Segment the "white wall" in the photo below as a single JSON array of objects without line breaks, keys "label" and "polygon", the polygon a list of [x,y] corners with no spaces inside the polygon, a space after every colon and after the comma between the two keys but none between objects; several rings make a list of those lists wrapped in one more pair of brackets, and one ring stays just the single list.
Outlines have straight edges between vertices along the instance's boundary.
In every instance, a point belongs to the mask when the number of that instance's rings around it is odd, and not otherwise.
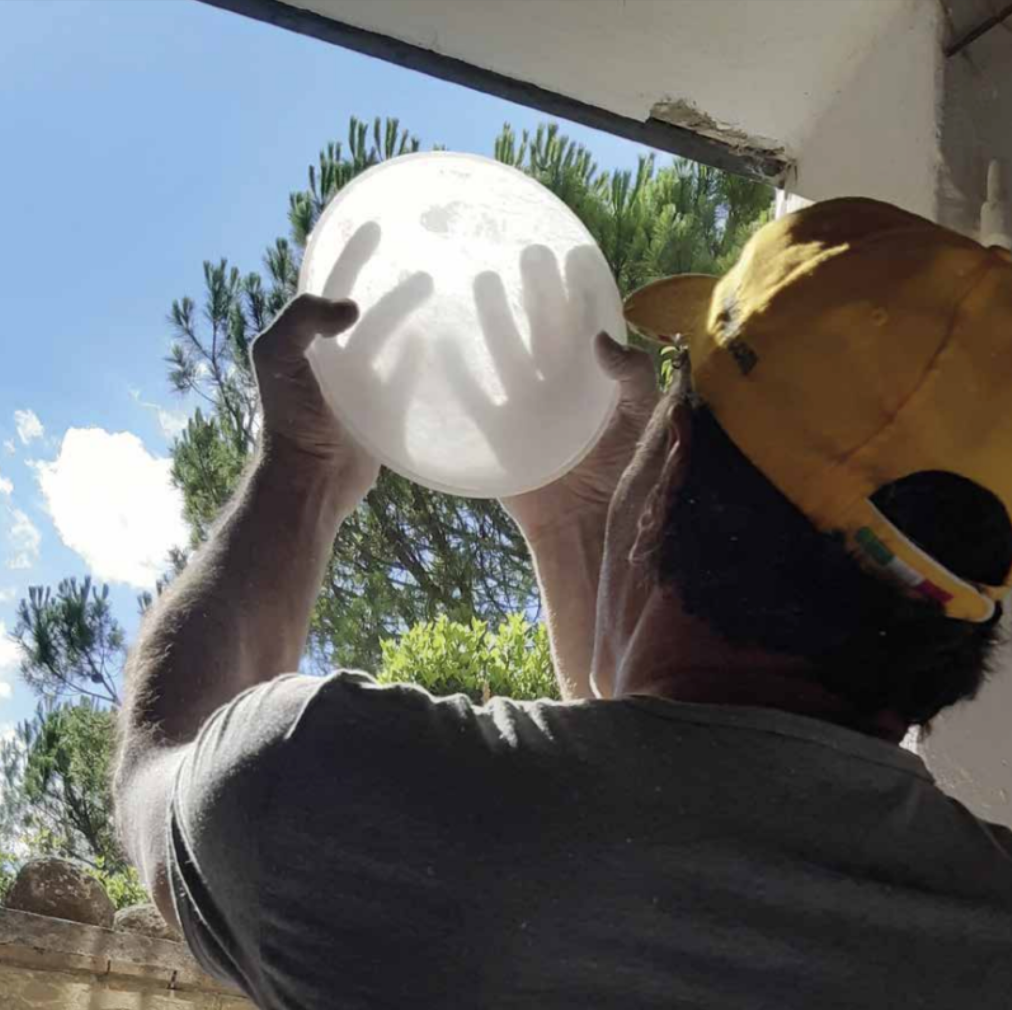
[{"label": "white wall", "polygon": [[939,718],[929,735],[917,747],[940,784],[969,807],[976,815],[1012,827],[1012,673],[1009,651],[1005,648],[992,678],[976,699],[952,709]]},{"label": "white wall", "polygon": [[[977,237],[981,204],[986,196],[987,166],[992,158],[1002,162],[1006,193],[1012,196],[1012,38],[1008,30],[1009,21],[1005,28],[995,28],[945,64],[941,136],[943,167],[940,188],[939,220],[946,225]],[[974,23],[991,11],[989,5],[978,0],[969,0],[964,18],[972,17]],[[958,14],[962,5],[954,4]]]},{"label": "white wall", "polygon": [[[981,203],[985,198],[988,161],[995,157],[1004,164],[1007,194],[1012,182],[1012,41],[1007,30],[997,28],[945,63],[941,137],[942,163],[938,219],[947,226],[977,238]],[[978,699],[946,714],[920,747],[930,767],[943,784],[980,816],[1012,825],[1012,650],[1006,647],[1002,652],[991,680]],[[949,9],[961,33],[993,11],[992,4],[978,0],[950,0]],[[1006,635],[1012,637],[1012,618],[1005,623]]]},{"label": "white wall", "polygon": [[928,217],[936,217],[939,152],[938,128],[942,62],[937,5],[916,3],[901,13],[855,66],[849,79],[800,141],[796,174],[789,189],[812,200],[852,195],[868,196],[887,201]]}]

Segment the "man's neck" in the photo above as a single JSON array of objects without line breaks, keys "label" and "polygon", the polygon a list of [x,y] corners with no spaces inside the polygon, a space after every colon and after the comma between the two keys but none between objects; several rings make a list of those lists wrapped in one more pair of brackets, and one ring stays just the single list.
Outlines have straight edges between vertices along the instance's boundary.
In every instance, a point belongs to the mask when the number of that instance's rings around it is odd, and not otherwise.
[{"label": "man's neck", "polygon": [[645,695],[690,703],[771,708],[833,723],[899,744],[909,728],[895,713],[862,714],[851,702],[820,684],[810,664],[800,658],[774,654],[762,650],[728,645],[703,623],[682,614],[673,614],[670,600],[664,600],[663,610],[655,614],[648,605],[618,668],[612,696]]},{"label": "man's neck", "polygon": [[701,704],[770,708],[828,722],[896,743],[904,738],[908,728],[898,716],[886,713],[869,716],[862,714],[847,701],[814,682],[794,674],[780,674],[770,671],[720,670],[712,669],[683,671],[656,681],[646,681],[633,691],[623,691],[621,695],[647,695],[674,701]]}]

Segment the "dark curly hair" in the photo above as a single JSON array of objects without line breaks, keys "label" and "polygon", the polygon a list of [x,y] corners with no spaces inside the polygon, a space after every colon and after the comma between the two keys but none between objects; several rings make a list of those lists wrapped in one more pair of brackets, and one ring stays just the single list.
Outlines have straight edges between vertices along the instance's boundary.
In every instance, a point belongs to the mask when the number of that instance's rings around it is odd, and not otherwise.
[{"label": "dark curly hair", "polygon": [[[974,696],[983,682],[997,637],[1000,608],[991,622],[976,624],[947,618],[935,604],[905,596],[894,585],[861,569],[845,547],[842,536],[819,532],[743,455],[721,428],[710,410],[686,393],[668,393],[686,402],[692,413],[692,444],[684,482],[669,502],[654,557],[659,582],[677,585],[684,610],[708,622],[725,640],[807,659],[818,682],[847,701],[864,717],[889,709],[912,725],[924,725],[945,707]],[[1012,524],[1002,502],[979,485],[949,472],[917,472],[877,491],[873,502],[891,521],[958,576],[985,584],[1002,585],[1012,563]]]}]

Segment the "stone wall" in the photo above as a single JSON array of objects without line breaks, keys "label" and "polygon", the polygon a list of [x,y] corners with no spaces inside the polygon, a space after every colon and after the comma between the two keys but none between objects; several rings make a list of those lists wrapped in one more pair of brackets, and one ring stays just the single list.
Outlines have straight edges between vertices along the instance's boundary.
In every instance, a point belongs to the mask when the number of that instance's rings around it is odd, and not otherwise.
[{"label": "stone wall", "polygon": [[136,905],[116,912],[104,888],[78,863],[53,857],[31,860],[21,868],[6,896],[6,907],[0,908],[0,1010],[210,1010],[252,1010],[252,1004],[233,989],[217,982],[202,971],[175,929],[166,924],[152,904]]},{"label": "stone wall", "polygon": [[253,1010],[253,1005],[239,994],[203,973],[183,943],[13,910],[0,908],[0,1010],[199,1010]]}]

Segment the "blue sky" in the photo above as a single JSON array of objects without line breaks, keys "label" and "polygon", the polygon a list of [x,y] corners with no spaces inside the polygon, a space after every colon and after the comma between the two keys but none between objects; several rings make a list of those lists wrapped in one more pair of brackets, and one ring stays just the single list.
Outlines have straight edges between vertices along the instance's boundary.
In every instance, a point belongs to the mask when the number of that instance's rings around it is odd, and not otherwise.
[{"label": "blue sky", "polygon": [[[487,154],[502,122],[529,128],[545,118],[530,110],[186,0],[10,0],[0,4],[0,226],[0,352],[0,621],[8,633],[14,627],[16,603],[30,584],[53,584],[69,574],[110,580],[117,614],[131,633],[136,627],[136,593],[155,576],[167,540],[181,534],[178,500],[167,483],[167,451],[188,407],[168,390],[163,362],[169,340],[165,316],[173,298],[202,291],[202,260],[226,257],[244,270],[257,269],[265,245],[287,232],[287,194],[305,183],[307,167],[327,140],[344,138],[349,117],[396,116],[428,145]],[[0,637],[0,732],[31,712],[35,701],[17,678],[14,649]],[[602,168],[633,166],[642,147],[566,123],[566,132],[591,148]]]}]

